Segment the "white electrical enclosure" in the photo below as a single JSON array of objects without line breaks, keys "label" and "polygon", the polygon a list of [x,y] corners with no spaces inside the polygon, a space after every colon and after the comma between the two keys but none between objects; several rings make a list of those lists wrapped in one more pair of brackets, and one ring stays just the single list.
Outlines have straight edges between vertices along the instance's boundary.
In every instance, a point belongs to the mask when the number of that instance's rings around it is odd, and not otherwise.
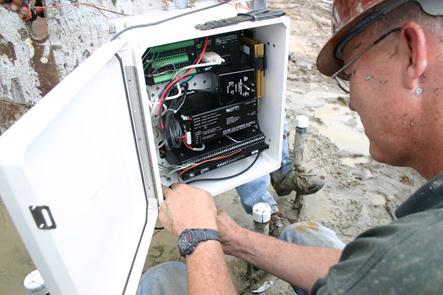
[{"label": "white electrical enclosure", "polygon": [[[245,173],[227,181],[205,182],[194,184],[216,195],[271,172],[280,166],[288,47],[289,18],[284,17],[256,22],[245,22],[232,26],[206,31],[196,31],[193,26],[204,21],[237,15],[233,7],[226,5],[156,26],[128,31],[117,40],[104,45],[75,70],[14,125],[0,137],[0,194],[33,260],[45,281],[50,294],[134,294],[143,268],[162,199],[161,184],[169,184],[175,180],[160,177],[156,143],[155,145],[141,57],[146,48],[158,45],[245,29],[252,29],[255,38],[266,44],[265,94],[258,105],[258,121],[270,147],[262,153],[254,166]],[[254,160],[250,157],[205,174],[204,177],[221,177],[234,174],[244,169]],[[150,16],[149,21],[156,20]]]},{"label": "white electrical enclosure", "polygon": [[[144,78],[142,62],[142,56],[146,49],[155,46],[168,44],[186,40],[244,30],[252,30],[255,39],[265,44],[266,63],[265,80],[265,96],[258,101],[258,118],[261,131],[265,134],[269,149],[263,151],[254,166],[244,173],[232,179],[222,181],[204,182],[196,182],[191,185],[204,189],[214,195],[219,194],[278,169],[281,161],[281,153],[285,107],[285,92],[286,88],[289,32],[289,18],[283,17],[256,22],[245,22],[230,26],[206,31],[197,31],[194,27],[208,19],[217,19],[235,16],[237,12],[231,5],[222,8],[209,10],[205,14],[204,18],[193,15],[157,26],[140,29],[128,32],[128,40],[136,50],[136,54],[139,58],[138,74]],[[192,179],[223,178],[241,172],[253,162],[254,156],[239,161],[206,173]],[[190,82],[195,86],[204,88],[203,82],[208,84],[210,79],[205,79],[203,75],[197,75]],[[142,93],[143,101],[148,101],[150,96],[159,95],[155,90],[162,87],[146,87],[150,90]],[[166,186],[179,181],[176,177],[167,177],[161,176],[161,183]],[[140,36],[151,36],[158,35],[159,30],[163,33],[157,38],[140,38]],[[126,26],[140,23],[131,20]]]}]

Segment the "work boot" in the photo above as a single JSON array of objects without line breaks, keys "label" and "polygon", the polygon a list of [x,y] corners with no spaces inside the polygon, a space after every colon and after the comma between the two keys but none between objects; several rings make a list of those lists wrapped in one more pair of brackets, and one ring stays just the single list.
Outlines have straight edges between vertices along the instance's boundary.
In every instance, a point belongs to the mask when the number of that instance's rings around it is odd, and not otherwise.
[{"label": "work boot", "polygon": [[286,226],[290,225],[290,221],[279,212],[276,212],[271,214],[271,218],[269,224],[269,234],[274,237],[279,238],[281,233],[286,227]]},{"label": "work boot", "polygon": [[271,183],[274,189],[279,196],[284,196],[289,195],[293,190],[299,195],[307,195],[312,194],[318,191],[323,187],[324,183],[316,174],[311,172],[307,173],[303,168],[299,167],[295,168],[291,168],[286,174],[275,173],[271,173]]}]

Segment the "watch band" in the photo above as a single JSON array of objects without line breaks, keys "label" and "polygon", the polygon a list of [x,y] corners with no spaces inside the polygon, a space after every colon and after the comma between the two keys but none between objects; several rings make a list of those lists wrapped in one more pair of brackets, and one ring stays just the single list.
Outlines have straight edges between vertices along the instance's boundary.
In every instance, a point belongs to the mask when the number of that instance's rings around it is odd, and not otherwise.
[{"label": "watch band", "polygon": [[211,229],[202,229],[199,228],[195,229],[187,229],[182,232],[179,236],[178,241],[178,246],[181,256],[186,256],[192,254],[195,249],[198,245],[200,243],[204,241],[213,240],[219,241],[220,239],[219,233],[215,230]]}]

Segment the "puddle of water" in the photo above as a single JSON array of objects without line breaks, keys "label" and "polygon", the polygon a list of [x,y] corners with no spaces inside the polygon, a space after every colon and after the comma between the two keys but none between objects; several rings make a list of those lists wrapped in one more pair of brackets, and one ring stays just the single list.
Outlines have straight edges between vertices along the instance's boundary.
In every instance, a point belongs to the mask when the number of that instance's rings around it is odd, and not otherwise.
[{"label": "puddle of water", "polygon": [[[319,124],[312,121],[312,125],[318,129],[321,134],[327,137],[342,150],[348,151],[353,154],[369,156],[369,142],[363,131],[363,127],[359,119],[354,118],[348,108],[337,104],[327,104],[316,111],[314,116],[322,121],[324,124]],[[355,128],[350,126],[355,125]]]}]

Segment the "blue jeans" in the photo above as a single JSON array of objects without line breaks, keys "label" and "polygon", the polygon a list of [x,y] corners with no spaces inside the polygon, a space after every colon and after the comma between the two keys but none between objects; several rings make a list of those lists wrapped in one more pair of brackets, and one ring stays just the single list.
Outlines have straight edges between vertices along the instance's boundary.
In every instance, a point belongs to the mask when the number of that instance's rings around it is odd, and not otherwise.
[{"label": "blue jeans", "polygon": [[[171,295],[188,294],[187,278],[186,267],[184,263],[178,262],[167,262],[153,267],[146,272],[142,277],[137,291],[137,295]],[[334,231],[318,223],[308,222],[298,222],[287,227],[281,234],[280,239],[288,242],[306,246],[335,248],[339,249],[343,249],[345,245],[337,236]],[[295,292],[299,295],[309,294],[300,288],[294,287]]]},{"label": "blue jeans", "polygon": [[[280,239],[288,242],[296,244],[305,246],[318,247],[323,247],[339,249],[343,249],[345,245],[338,237],[334,231],[318,223],[314,222],[299,222],[290,225],[281,233]],[[309,294],[309,292],[295,286],[293,288],[297,295],[304,295]]]},{"label": "blue jeans", "polygon": [[[269,174],[239,186],[235,188],[240,197],[241,203],[244,209],[248,214],[252,214],[252,208],[256,203],[260,202],[264,202],[270,205],[273,213],[274,213],[279,211],[275,200],[272,195],[268,192],[268,188],[270,183],[270,176]],[[282,154],[281,167],[272,173],[284,175],[290,173],[292,166],[292,162],[289,158],[288,135],[288,124],[285,122],[284,126],[282,148]]]}]

